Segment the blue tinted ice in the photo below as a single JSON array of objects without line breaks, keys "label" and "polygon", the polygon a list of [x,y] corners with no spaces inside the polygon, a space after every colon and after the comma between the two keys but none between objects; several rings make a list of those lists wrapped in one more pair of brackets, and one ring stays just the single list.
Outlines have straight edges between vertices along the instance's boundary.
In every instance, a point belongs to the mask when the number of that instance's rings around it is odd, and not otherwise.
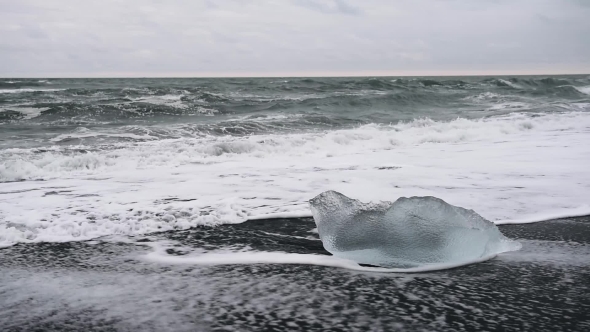
[{"label": "blue tinted ice", "polygon": [[451,205],[440,199],[433,197],[403,197],[394,202],[364,203],[334,191],[327,191],[317,196],[310,201],[311,208],[321,239],[326,250],[338,257],[353,260],[360,263],[389,267],[418,267],[433,264],[465,264],[487,257],[492,257],[496,254],[520,249],[520,243],[506,238],[493,223],[483,218],[474,211]]}]

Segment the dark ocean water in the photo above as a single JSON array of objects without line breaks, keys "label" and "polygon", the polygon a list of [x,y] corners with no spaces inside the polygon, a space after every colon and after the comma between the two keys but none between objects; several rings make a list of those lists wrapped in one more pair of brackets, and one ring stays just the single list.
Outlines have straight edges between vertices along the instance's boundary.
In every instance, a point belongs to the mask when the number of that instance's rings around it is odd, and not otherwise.
[{"label": "dark ocean water", "polygon": [[[201,137],[207,135],[241,135],[302,132],[347,128],[371,123],[386,124],[422,118],[437,120],[451,120],[458,117],[473,119],[517,112],[545,113],[578,110],[590,102],[590,76],[577,76],[501,77],[351,78],[262,78],[160,79],[0,79],[0,147],[28,146],[43,146],[49,144],[89,144],[96,142],[184,137]],[[50,142],[52,138],[76,130],[94,133]],[[121,134],[115,138],[113,132]]]},{"label": "dark ocean water", "polygon": [[[0,79],[0,331],[532,331],[590,331],[590,221],[590,75],[569,76],[463,77],[136,79]],[[381,273],[370,267],[352,268],[328,255],[319,240],[307,201],[327,189],[364,201],[392,201],[403,196],[434,196],[471,210],[498,224],[505,235],[521,242],[522,250],[500,254],[491,260],[454,269],[413,274]]]}]

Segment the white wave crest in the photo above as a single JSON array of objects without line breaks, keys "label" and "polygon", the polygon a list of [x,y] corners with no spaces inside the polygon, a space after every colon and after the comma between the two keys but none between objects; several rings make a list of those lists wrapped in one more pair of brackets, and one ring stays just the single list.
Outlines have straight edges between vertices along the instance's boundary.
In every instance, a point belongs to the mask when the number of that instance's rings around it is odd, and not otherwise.
[{"label": "white wave crest", "polygon": [[[148,134],[147,132],[143,135],[128,133],[123,133],[111,130],[96,131],[83,127],[78,127],[71,133],[65,134],[61,134],[57,136],[50,139],[50,141],[55,142],[60,142],[66,140],[74,139],[93,138],[125,138],[142,141],[147,140],[153,140],[157,138]],[[133,126],[126,126],[125,128],[133,128]]]},{"label": "white wave crest", "polygon": [[464,98],[464,99],[469,100],[480,101],[493,100],[501,98],[502,96],[498,94],[490,92],[485,92],[477,95],[469,96]]},{"label": "white wave crest", "polygon": [[20,113],[24,115],[23,119],[31,119],[41,115],[41,113],[50,109],[51,108],[45,107],[40,108],[32,107],[7,107],[9,108],[0,109],[0,112],[13,111],[19,112]]},{"label": "white wave crest", "polygon": [[0,89],[0,94],[4,93],[5,94],[25,93],[32,92],[48,92],[63,91],[66,89],[35,89],[27,88],[24,88],[20,89]]},{"label": "white wave crest", "polygon": [[160,105],[184,109],[188,108],[188,105],[184,104],[181,99],[185,95],[181,93],[182,94],[172,94],[157,96],[147,96],[136,98],[130,98],[134,102],[139,102],[157,105]]},{"label": "white wave crest", "polygon": [[518,85],[507,80],[502,79],[498,79],[498,81],[505,85],[509,86],[515,89],[521,89],[522,87]]}]

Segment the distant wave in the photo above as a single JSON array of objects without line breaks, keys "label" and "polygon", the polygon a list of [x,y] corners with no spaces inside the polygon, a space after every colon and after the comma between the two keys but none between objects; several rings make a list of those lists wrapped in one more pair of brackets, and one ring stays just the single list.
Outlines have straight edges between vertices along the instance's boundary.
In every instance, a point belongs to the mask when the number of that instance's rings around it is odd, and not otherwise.
[{"label": "distant wave", "polygon": [[17,107],[0,108],[0,122],[4,118],[9,120],[26,119],[31,119],[41,115],[41,113],[46,111],[51,108],[45,107],[25,107],[19,106]]},{"label": "distant wave", "polygon": [[25,88],[21,88],[19,89],[0,89],[0,94],[12,94],[23,93],[42,92],[48,92],[63,91],[66,89],[39,89]]}]

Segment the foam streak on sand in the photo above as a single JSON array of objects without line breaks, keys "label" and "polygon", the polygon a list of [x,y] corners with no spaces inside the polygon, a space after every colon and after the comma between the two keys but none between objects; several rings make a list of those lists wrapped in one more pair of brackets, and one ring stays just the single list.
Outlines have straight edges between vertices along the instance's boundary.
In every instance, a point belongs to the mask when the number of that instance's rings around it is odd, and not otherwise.
[{"label": "foam streak on sand", "polygon": [[163,264],[170,264],[175,265],[179,264],[190,265],[237,265],[260,264],[290,264],[313,265],[341,268],[358,271],[388,273],[415,273],[449,269],[485,261],[493,258],[497,255],[490,255],[466,262],[441,264],[432,264],[424,266],[409,268],[389,268],[362,266],[351,260],[344,259],[333,256],[310,254],[302,254],[278,252],[241,252],[209,253],[200,255],[182,256],[174,256],[166,254],[160,251],[155,251],[142,257],[147,261]]},{"label": "foam streak on sand", "polygon": [[242,222],[248,219],[309,215],[307,201],[322,191],[335,190],[365,201],[393,200],[401,196],[436,196],[450,203],[472,209],[489,220],[501,223],[544,220],[548,217],[587,214],[590,194],[590,174],[586,168],[590,163],[590,114],[573,112],[557,114],[512,115],[476,120],[458,119],[447,123],[421,119],[389,126],[369,125],[356,128],[322,132],[281,135],[224,136],[115,143],[87,150],[82,146],[56,146],[45,149],[7,149],[0,152],[0,244],[9,245],[20,242],[79,240],[114,234],[127,235],[188,228],[198,225],[213,225]]}]

